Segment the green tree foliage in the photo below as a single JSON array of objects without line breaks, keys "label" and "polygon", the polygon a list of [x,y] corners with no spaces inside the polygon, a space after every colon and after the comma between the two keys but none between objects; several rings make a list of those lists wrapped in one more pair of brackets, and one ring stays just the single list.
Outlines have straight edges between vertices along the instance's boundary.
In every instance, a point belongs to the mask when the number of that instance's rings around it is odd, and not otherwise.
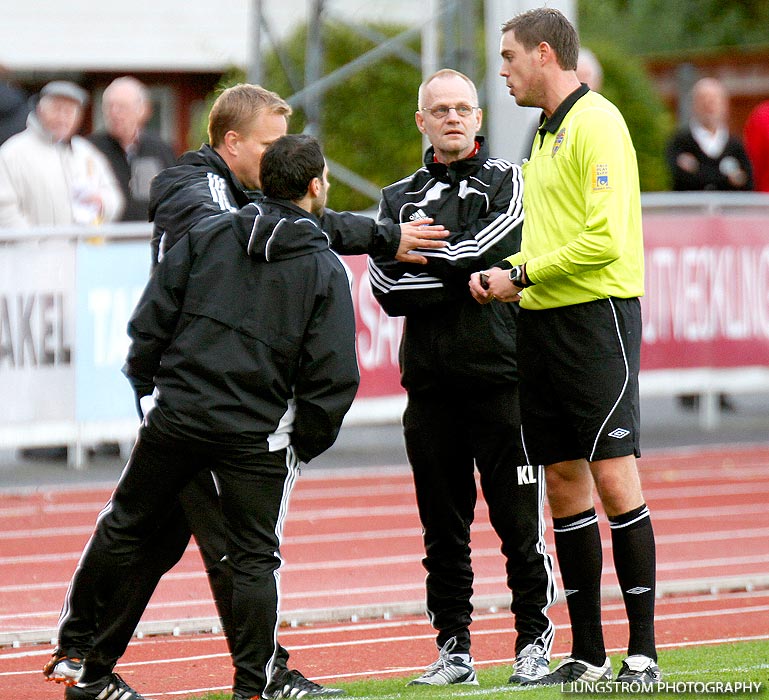
[{"label": "green tree foliage", "polygon": [[597,2],[584,0],[578,3],[578,23],[582,43],[595,51],[604,66],[607,75],[604,91],[621,109],[626,118],[637,149],[643,190],[667,189],[669,178],[663,156],[665,144],[674,127],[674,118],[666,110],[640,69],[643,56],[677,53],[683,61],[687,52],[702,49],[765,44],[769,35],[769,3],[764,0],[633,0],[608,0]]},{"label": "green tree foliage", "polygon": [[[414,122],[417,88],[421,79],[420,70],[395,56],[380,60],[346,79],[328,91],[321,100],[321,139],[327,156],[380,187],[398,180],[419,167],[422,157],[422,140]],[[584,41],[597,55],[604,68],[604,94],[618,106],[625,116],[637,151],[642,189],[646,191],[668,189],[668,176],[664,158],[665,143],[673,127],[673,120],[658,97],[639,60],[619,49],[617,44],[595,39]],[[264,86],[288,98],[300,88],[303,81],[306,28],[302,27],[282,43],[280,57],[273,51],[266,57]],[[328,22],[323,25],[325,52],[322,74],[327,74],[373,48],[375,44],[340,24]],[[376,202],[335,179],[330,194],[330,205],[336,209],[362,210],[375,206]],[[222,89],[246,79],[242,69],[233,69],[224,75],[215,93],[210,96],[190,139],[191,147],[196,148],[206,137],[207,114],[216,96]],[[300,105],[291,117],[290,132],[301,132],[306,126],[306,117]],[[381,34],[396,37],[405,27],[372,25]],[[419,40],[414,38],[409,48],[419,53]]]},{"label": "green tree foliage", "polygon": [[578,3],[580,32],[586,44],[607,38],[610,32],[611,40],[632,53],[638,54],[766,43],[769,24],[769,4],[764,0],[664,0],[606,0],[598,3],[591,0]]},{"label": "green tree foliage", "polygon": [[[327,156],[382,188],[413,171],[421,164],[422,139],[414,123],[417,89],[422,78],[419,70],[394,55],[380,60],[349,77],[326,92],[322,99],[320,137]],[[324,56],[323,75],[328,74],[375,47],[375,43],[336,23],[325,22],[323,26]],[[336,180],[330,190],[330,205],[336,209],[362,210],[377,205],[373,200]],[[302,75],[307,28],[301,27],[281,47],[284,57],[296,75]],[[272,54],[265,62],[265,86],[288,98],[294,91],[276,55]],[[291,131],[302,131],[307,121],[300,106],[291,118]],[[381,34],[391,37],[404,31],[404,26],[370,25]],[[418,38],[409,47],[419,52]]]}]

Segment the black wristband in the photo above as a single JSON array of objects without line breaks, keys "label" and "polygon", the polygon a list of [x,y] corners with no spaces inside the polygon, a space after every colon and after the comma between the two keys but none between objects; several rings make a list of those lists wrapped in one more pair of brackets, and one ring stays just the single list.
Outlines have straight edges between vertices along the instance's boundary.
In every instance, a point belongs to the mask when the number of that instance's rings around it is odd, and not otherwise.
[{"label": "black wristband", "polygon": [[524,281],[525,273],[525,263],[524,266],[514,266],[509,270],[508,275],[511,282],[518,288],[527,288],[533,284],[529,281]]}]

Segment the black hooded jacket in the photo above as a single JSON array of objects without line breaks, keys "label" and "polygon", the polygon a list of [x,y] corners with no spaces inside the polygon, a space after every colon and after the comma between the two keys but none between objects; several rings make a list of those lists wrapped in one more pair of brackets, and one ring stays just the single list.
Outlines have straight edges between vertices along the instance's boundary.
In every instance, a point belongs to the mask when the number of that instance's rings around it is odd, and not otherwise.
[{"label": "black hooded jacket", "polygon": [[252,200],[218,153],[208,145],[204,145],[197,151],[189,151],[182,155],[175,165],[160,172],[153,180],[151,185],[149,207],[149,220],[154,223],[151,243],[153,264],[157,263],[171,247],[189,233],[192,227],[207,217],[227,212],[234,212],[249,204]]},{"label": "black hooded jacket", "polygon": [[[259,191],[246,191],[218,153],[208,145],[204,145],[197,151],[190,151],[181,156],[176,165],[161,172],[153,180],[150,193],[149,218],[154,224],[152,239],[152,252],[153,266],[177,242],[187,235],[194,225],[207,217],[235,212],[251,202],[260,202],[265,196]],[[326,209],[321,220],[323,229],[328,235],[331,248],[341,255],[364,254],[394,256],[400,243],[400,227],[393,223],[379,224],[367,217],[347,212],[340,213]]]},{"label": "black hooded jacket", "polygon": [[144,419],[168,433],[203,441],[245,444],[257,452],[285,445],[287,431],[298,457],[305,463],[332,445],[358,388],[359,376],[355,354],[355,322],[348,277],[343,264],[328,246],[328,240],[315,217],[290,203],[264,199],[259,205],[251,204],[232,216],[206,218],[169,250],[155,270],[129,322],[130,348],[124,370],[139,398],[155,392],[156,406]]},{"label": "black hooded jacket", "polygon": [[88,135],[87,139],[103,153],[111,167],[125,198],[125,205],[120,221],[148,221],[148,186],[152,184],[147,180],[177,162],[173,148],[158,136],[150,132],[141,131],[129,157],[120,142],[105,130]]}]

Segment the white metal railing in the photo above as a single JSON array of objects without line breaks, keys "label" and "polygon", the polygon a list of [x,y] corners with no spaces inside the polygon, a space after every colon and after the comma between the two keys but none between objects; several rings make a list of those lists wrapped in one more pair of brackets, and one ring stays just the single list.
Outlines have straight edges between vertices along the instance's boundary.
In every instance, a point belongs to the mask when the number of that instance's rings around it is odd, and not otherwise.
[{"label": "white metal railing", "polygon": [[[107,224],[99,228],[67,227],[0,231],[0,448],[69,444],[71,466],[82,467],[84,448],[102,442],[132,442],[137,424],[130,387],[120,372],[127,347],[126,322],[150,271],[150,223]],[[736,347],[732,337],[708,339],[715,362],[690,363],[689,351],[700,347],[690,338],[683,338],[666,363],[641,368],[641,396],[700,393],[700,423],[707,428],[716,426],[719,416],[717,401],[720,393],[769,392],[769,289],[756,288],[769,273],[769,194],[750,193],[646,193],[642,197],[647,235],[647,272],[662,247],[673,259],[686,261],[688,253],[705,251],[702,260],[731,260],[738,254],[759,268],[752,283],[732,281],[744,304],[750,304],[754,317],[767,320],[767,329],[753,328],[753,335]],[[366,305],[366,313],[357,317],[364,335],[388,339],[387,353],[359,352],[363,382],[372,380],[375,390],[362,391],[348,417],[348,424],[398,421],[403,410],[403,393],[397,382],[397,333],[383,312],[377,319],[370,311],[378,308],[369,291],[362,259],[349,260],[357,278],[354,290],[356,309]],[[704,231],[713,221],[733,238],[728,256],[718,257],[718,233]],[[669,292],[648,286],[644,304],[657,297],[653,311],[658,311],[660,294]],[[676,250],[674,240],[681,230],[694,242]],[[672,298],[669,313],[685,313],[685,305]],[[657,236],[657,225],[667,230]],[[671,334],[678,328],[671,320]],[[655,317],[645,313],[652,324]],[[730,362],[721,362],[728,353]]]}]

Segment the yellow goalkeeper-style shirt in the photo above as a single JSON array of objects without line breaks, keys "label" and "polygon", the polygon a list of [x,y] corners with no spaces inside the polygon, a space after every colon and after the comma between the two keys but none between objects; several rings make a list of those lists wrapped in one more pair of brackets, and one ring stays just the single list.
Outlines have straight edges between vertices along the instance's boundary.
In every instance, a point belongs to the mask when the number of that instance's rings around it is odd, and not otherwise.
[{"label": "yellow goalkeeper-style shirt", "polygon": [[629,298],[643,296],[643,244],[639,179],[635,152],[624,118],[612,103],[584,86],[572,93],[540,127],[533,143],[530,160],[523,165],[524,183],[524,221],[521,251],[506,259],[512,265],[526,264],[526,275],[535,284],[524,291],[521,302],[523,308],[538,310],[582,303],[609,297]]}]

